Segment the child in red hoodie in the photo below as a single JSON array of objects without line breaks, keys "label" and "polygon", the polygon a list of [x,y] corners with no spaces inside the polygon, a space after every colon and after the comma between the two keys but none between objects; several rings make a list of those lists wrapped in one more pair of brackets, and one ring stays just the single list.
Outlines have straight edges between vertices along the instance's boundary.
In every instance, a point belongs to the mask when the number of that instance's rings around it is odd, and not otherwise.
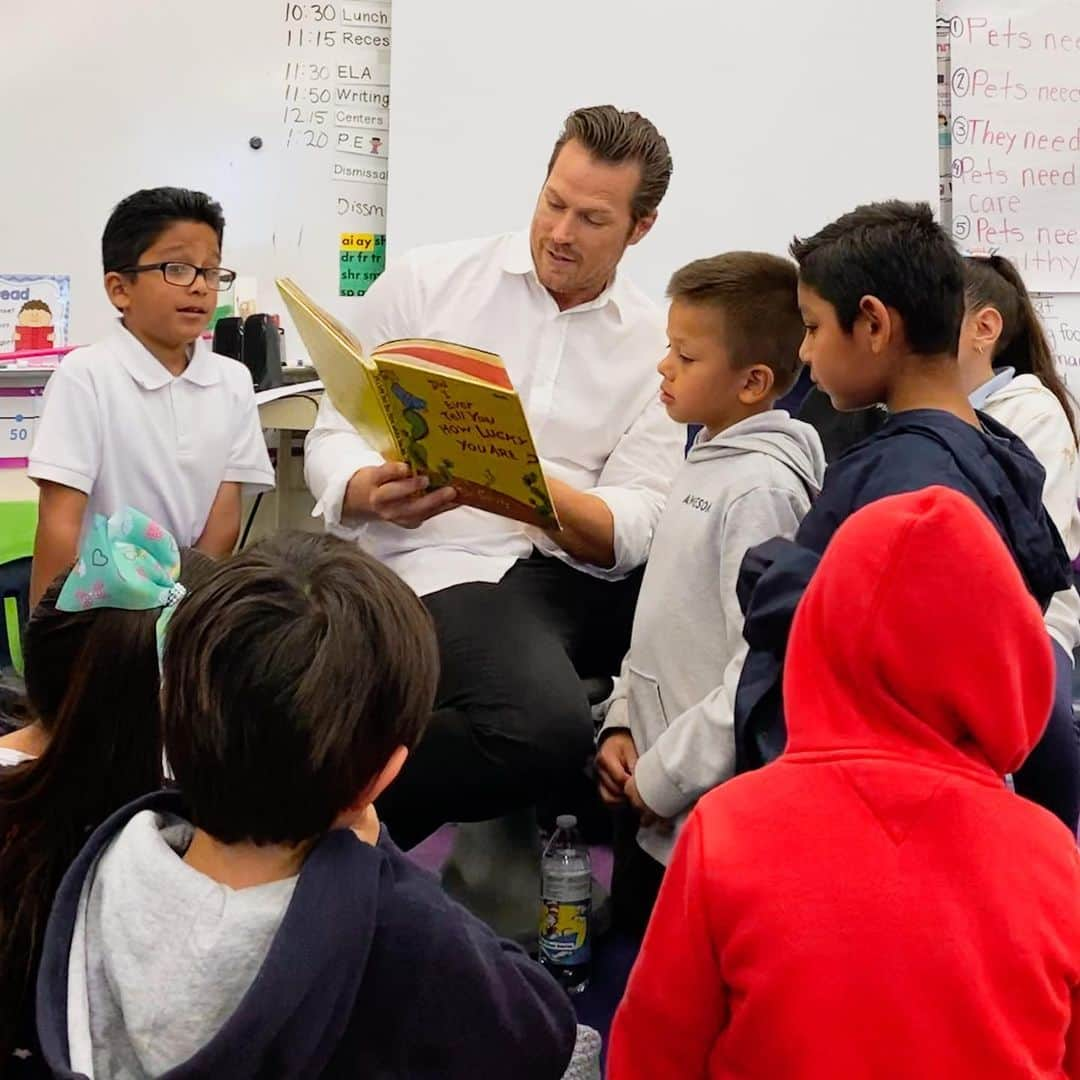
[{"label": "child in red hoodie", "polygon": [[1023,761],[1045,726],[1053,691],[1054,665],[1040,612],[994,527],[971,501],[950,489],[936,487],[879,500],[854,515],[837,531],[796,613],[784,672],[789,736],[786,752],[773,765],[735,779],[702,800],[681,837],[613,1028],[609,1075],[613,1080],[713,1078],[808,1080],[1080,1078],[1080,857],[1069,833],[1049,812],[1008,792],[1001,779]]}]

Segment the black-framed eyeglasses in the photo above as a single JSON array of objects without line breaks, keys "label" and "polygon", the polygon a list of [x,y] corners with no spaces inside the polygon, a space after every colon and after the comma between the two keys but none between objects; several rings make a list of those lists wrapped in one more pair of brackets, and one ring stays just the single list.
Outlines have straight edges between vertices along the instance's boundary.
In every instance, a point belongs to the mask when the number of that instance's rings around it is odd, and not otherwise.
[{"label": "black-framed eyeglasses", "polygon": [[118,268],[117,273],[138,273],[152,271],[160,271],[166,283],[180,287],[189,287],[195,282],[198,276],[202,276],[208,288],[215,291],[222,291],[231,286],[237,276],[235,271],[219,267],[198,267],[190,263],[169,261],[160,263],[136,265]]}]

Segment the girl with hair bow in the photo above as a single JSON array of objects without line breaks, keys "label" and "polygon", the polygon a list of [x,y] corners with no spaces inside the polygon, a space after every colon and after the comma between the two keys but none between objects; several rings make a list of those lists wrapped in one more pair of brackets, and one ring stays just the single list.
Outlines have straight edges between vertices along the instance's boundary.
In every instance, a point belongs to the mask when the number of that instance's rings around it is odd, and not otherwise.
[{"label": "girl with hair bow", "polygon": [[34,723],[0,739],[0,1003],[0,1076],[38,1075],[44,1066],[37,1059],[33,1022],[34,985],[43,933],[56,887],[90,832],[122,805],[161,786],[163,769],[159,709],[159,651],[165,624],[187,588],[208,575],[214,561],[193,550],[180,551],[170,533],[138,511],[126,509],[109,518],[97,516],[82,542],[75,567],[54,581],[34,610],[24,632],[27,703]]}]

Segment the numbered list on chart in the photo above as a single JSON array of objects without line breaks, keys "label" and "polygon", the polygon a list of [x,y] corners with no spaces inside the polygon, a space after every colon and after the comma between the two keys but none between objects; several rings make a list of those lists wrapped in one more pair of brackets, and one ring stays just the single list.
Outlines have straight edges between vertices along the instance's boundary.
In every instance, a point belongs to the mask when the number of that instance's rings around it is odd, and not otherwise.
[{"label": "numbered list on chart", "polygon": [[337,0],[333,3],[287,3],[283,4],[285,52],[282,119],[286,152],[316,156],[325,163],[328,198],[334,199],[337,222],[337,250],[326,254],[338,262],[340,296],[362,296],[385,266],[385,216],[389,153],[390,63],[392,25],[390,0]]},{"label": "numbered list on chart", "polygon": [[1030,289],[1045,292],[1080,292],[1080,10],[1074,0],[984,6],[964,0],[951,4],[952,174],[952,229],[960,246],[971,251],[995,251],[1016,260]]}]

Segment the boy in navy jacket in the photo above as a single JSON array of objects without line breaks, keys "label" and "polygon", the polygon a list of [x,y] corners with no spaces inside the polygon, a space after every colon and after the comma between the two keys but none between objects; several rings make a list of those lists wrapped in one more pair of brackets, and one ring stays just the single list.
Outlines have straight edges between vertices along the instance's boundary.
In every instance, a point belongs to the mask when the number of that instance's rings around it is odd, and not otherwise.
[{"label": "boy in navy jacket", "polygon": [[[806,331],[800,355],[837,410],[850,411],[884,403],[891,415],[882,428],[830,464],[821,494],[801,524],[794,541],[771,540],[747,552],[740,575],[739,592],[746,619],[744,634],[750,647],[736,697],[737,772],[754,768],[778,756],[786,741],[781,692],[783,660],[791,618],[820,557],[838,526],[860,507],[889,495],[941,484],[966,494],[985,512],[1007,544],[1033,596],[1044,610],[1055,592],[1072,587],[1071,570],[1063,544],[1041,503],[1044,471],[1020,439],[970,406],[959,379],[956,351],[963,310],[963,269],[960,257],[926,205],[896,201],[859,207],[806,240],[795,240],[790,251],[800,266],[799,300]],[[1039,790],[1027,792],[1075,829],[1080,801],[1068,685],[1069,659],[1057,650],[1059,688],[1046,736],[1064,749]],[[963,551],[942,551],[942,560],[964,559]],[[986,648],[993,649],[993,627],[987,627]]]},{"label": "boy in navy jacket", "polygon": [[373,804],[419,739],[434,697],[438,666],[434,633],[422,603],[393,573],[353,546],[328,536],[281,534],[224,564],[181,602],[169,629],[163,664],[164,743],[182,792],[153,794],[123,809],[95,832],[61,885],[47,930],[38,987],[38,1028],[44,1056],[56,1077],[135,1077],[484,1077],[559,1080],[571,1056],[577,1025],[568,999],[548,973],[445,896],[435,880],[405,859],[378,822]]}]

